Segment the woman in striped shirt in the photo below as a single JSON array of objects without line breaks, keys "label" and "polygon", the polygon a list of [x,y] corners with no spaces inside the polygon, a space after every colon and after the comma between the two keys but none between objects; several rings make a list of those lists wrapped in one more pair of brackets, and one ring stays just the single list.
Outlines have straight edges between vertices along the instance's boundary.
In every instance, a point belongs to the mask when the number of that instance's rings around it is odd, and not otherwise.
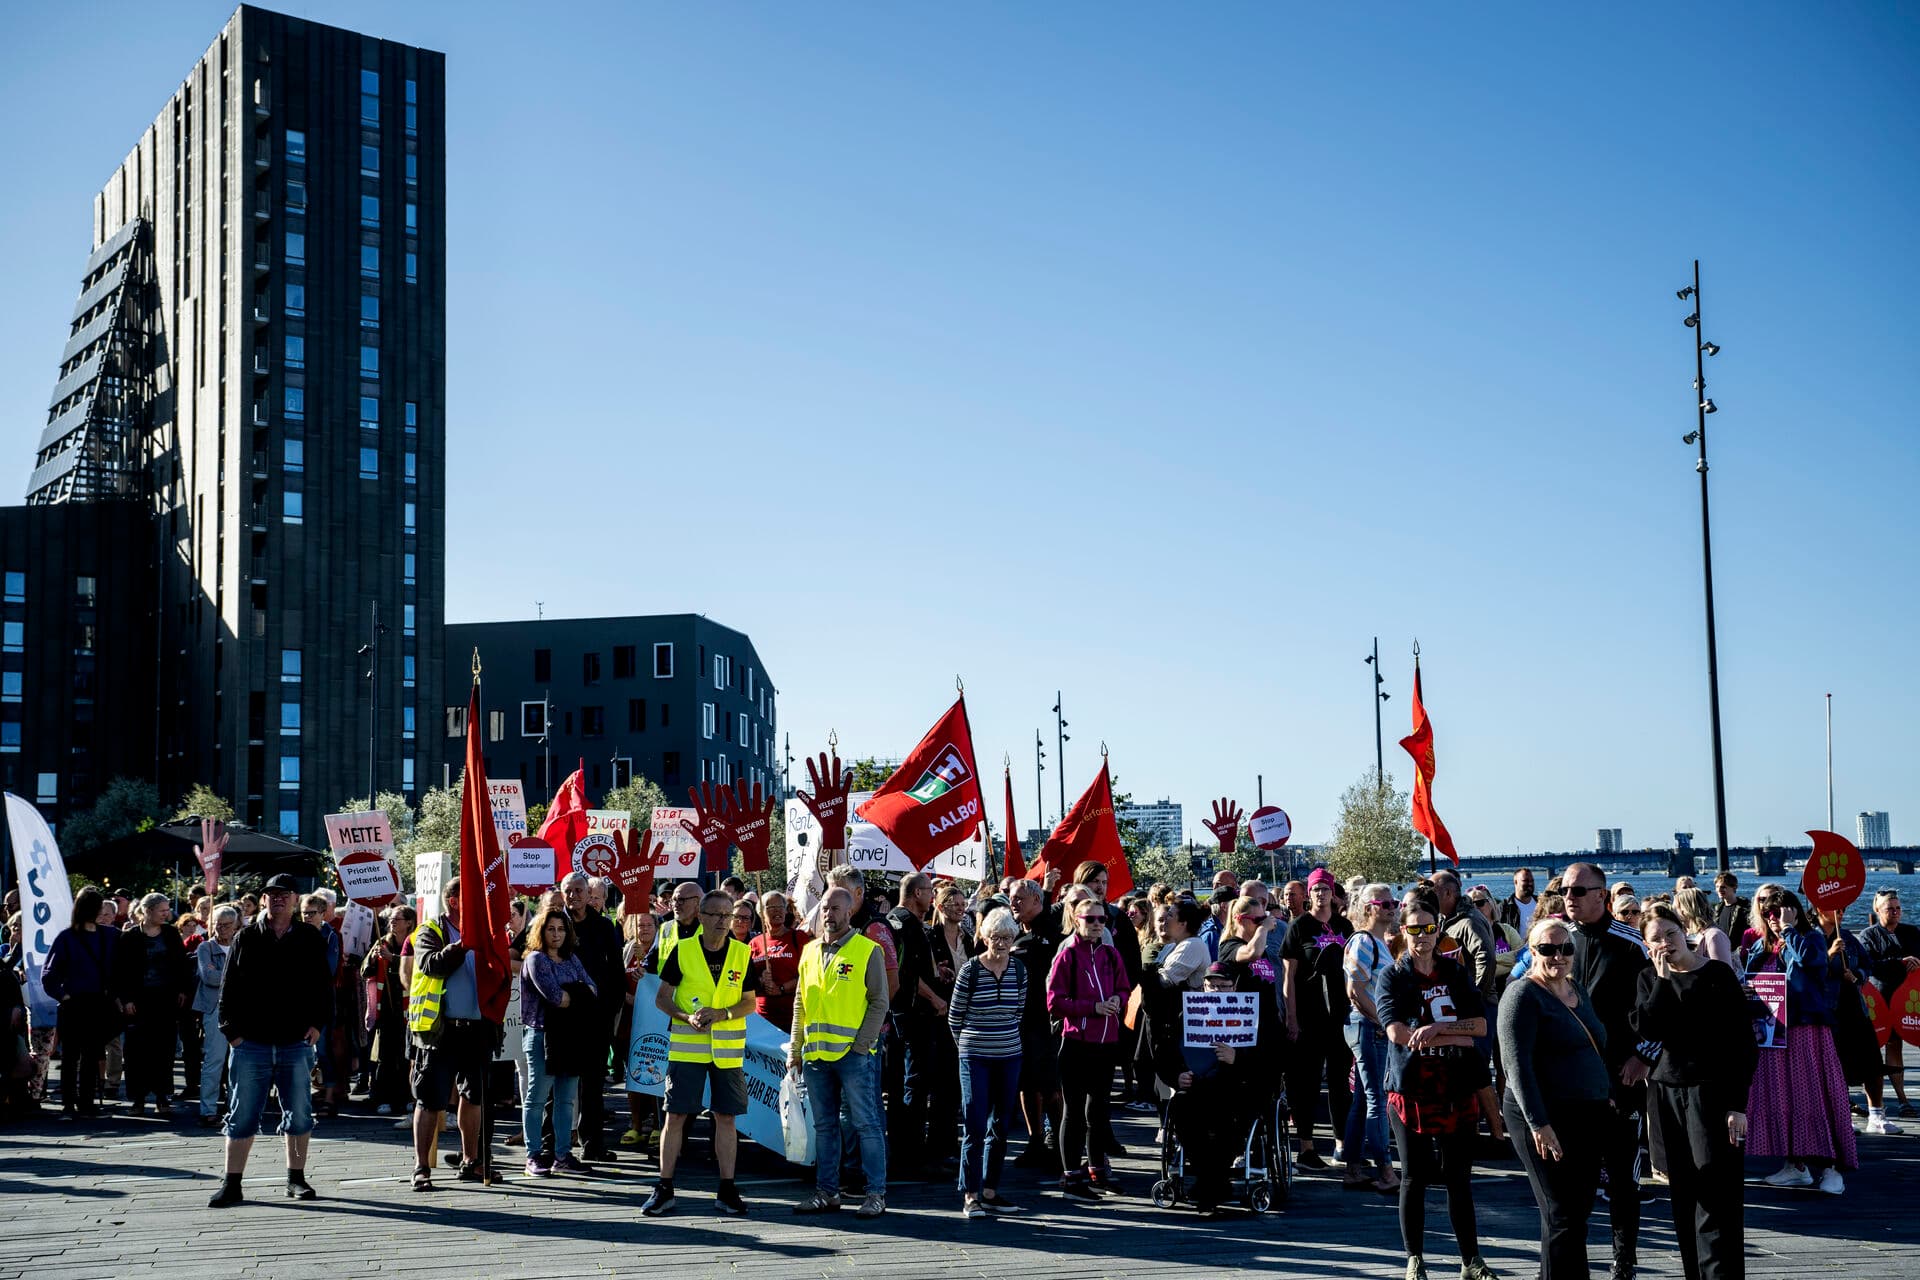
[{"label": "woman in striped shirt", "polygon": [[961,1179],[964,1217],[977,1218],[991,1212],[1018,1212],[997,1190],[1006,1148],[1008,1118],[1018,1105],[1021,1053],[1021,1023],[1029,977],[1024,966],[1012,960],[1012,945],[1019,931],[1011,911],[998,907],[986,919],[980,933],[985,950],[967,961],[957,974],[947,1016],[959,1051],[962,1104],[965,1120]]}]

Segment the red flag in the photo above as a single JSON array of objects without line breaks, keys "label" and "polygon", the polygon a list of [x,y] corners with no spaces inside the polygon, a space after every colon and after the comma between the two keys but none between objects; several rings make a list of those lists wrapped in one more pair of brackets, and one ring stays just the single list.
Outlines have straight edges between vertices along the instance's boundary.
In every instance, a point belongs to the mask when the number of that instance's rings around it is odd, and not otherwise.
[{"label": "red flag", "polygon": [[561,785],[537,834],[540,839],[555,849],[556,884],[573,870],[573,852],[576,846],[588,833],[587,806],[582,770],[577,769]]},{"label": "red flag", "polygon": [[1026,878],[1027,873],[1018,841],[1014,802],[1009,768],[1006,772],[1005,793],[1006,825],[1006,849],[1002,875],[1018,879]]},{"label": "red flag", "polygon": [[1107,902],[1114,902],[1135,887],[1117,826],[1108,767],[1104,757],[1100,773],[1051,833],[1032,869],[1037,875],[1046,867],[1056,867],[1069,878],[1082,863],[1093,860],[1108,867]]},{"label": "red flag", "polygon": [[500,848],[485,769],[478,683],[471,693],[461,814],[459,863],[462,940],[475,958],[477,995],[482,1019],[502,1023],[509,999],[510,893],[505,855]]},{"label": "red flag", "polygon": [[963,696],[957,700],[881,787],[856,812],[879,829],[921,869],[938,854],[973,837],[983,817],[983,803]]},{"label": "red flag", "polygon": [[1412,708],[1413,732],[1398,743],[1412,756],[1416,771],[1412,800],[1412,825],[1458,867],[1459,859],[1450,834],[1433,808],[1431,788],[1435,772],[1434,735],[1422,698],[1420,671],[1416,660]]}]

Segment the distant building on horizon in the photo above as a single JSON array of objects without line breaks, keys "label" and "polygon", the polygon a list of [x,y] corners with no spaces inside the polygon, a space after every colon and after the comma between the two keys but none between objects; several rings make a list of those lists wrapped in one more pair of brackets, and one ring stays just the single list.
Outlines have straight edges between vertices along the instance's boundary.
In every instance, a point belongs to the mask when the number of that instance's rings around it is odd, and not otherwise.
[{"label": "distant building on horizon", "polygon": [[1598,828],[1596,835],[1595,852],[1600,855],[1621,853],[1624,848],[1622,828]]},{"label": "distant building on horizon", "polygon": [[1857,845],[1860,849],[1882,849],[1891,847],[1890,822],[1888,811],[1861,811],[1856,815]]},{"label": "distant building on horizon", "polygon": [[1122,806],[1117,811],[1118,819],[1134,821],[1150,845],[1171,849],[1179,847],[1184,838],[1182,805],[1167,798],[1160,801]]}]

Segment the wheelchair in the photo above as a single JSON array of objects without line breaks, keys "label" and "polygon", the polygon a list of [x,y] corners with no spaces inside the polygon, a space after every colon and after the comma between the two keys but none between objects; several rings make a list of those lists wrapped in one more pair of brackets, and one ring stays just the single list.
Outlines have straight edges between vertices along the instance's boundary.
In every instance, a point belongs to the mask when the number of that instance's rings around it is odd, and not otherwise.
[{"label": "wheelchair", "polygon": [[[1293,1173],[1290,1155],[1289,1108],[1284,1090],[1249,1123],[1237,1168],[1230,1170],[1230,1184],[1242,1205],[1258,1215],[1285,1205],[1290,1196]],[[1192,1199],[1192,1188],[1185,1174],[1185,1157],[1177,1137],[1171,1098],[1161,1100],[1160,1113],[1162,1132],[1159,1176],[1150,1188],[1151,1202],[1158,1208],[1171,1209]]]}]

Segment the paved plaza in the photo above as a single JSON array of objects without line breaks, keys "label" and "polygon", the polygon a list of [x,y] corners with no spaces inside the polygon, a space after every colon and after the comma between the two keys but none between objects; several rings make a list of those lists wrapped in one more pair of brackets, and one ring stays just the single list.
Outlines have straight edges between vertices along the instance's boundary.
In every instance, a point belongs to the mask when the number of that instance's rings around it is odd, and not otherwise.
[{"label": "paved plaza", "polygon": [[[1152,1117],[1117,1112],[1127,1193],[1092,1206],[1068,1199],[1010,1167],[1002,1189],[1030,1212],[1008,1219],[962,1220],[951,1189],[924,1183],[894,1187],[881,1220],[794,1218],[788,1211],[807,1187],[769,1152],[744,1146],[739,1179],[754,1212],[745,1220],[723,1218],[710,1208],[715,1173],[703,1140],[678,1172],[679,1208],[665,1220],[642,1219],[637,1209],[654,1177],[654,1163],[628,1151],[594,1178],[524,1179],[517,1151],[497,1147],[507,1182],[491,1188],[459,1183],[442,1167],[431,1195],[411,1192],[408,1139],[390,1118],[344,1116],[318,1122],[308,1170],[322,1199],[297,1205],[283,1198],[279,1144],[262,1136],[247,1181],[248,1204],[220,1212],[205,1207],[220,1170],[220,1138],[181,1119],[131,1118],[121,1105],[90,1130],[52,1120],[0,1133],[0,1279],[124,1280],[128,1277],[454,1275],[551,1277],[662,1274],[686,1277],[980,1276],[1000,1278],[1158,1276],[1266,1271],[1320,1277],[1398,1277],[1404,1266],[1391,1199],[1343,1191],[1336,1176],[1300,1177],[1284,1210],[1212,1222],[1150,1205]],[[1750,1273],[1781,1276],[1844,1270],[1862,1280],[1920,1276],[1920,1121],[1905,1136],[1860,1137],[1862,1164],[1844,1197],[1750,1186],[1747,1218]],[[1475,1184],[1484,1254],[1505,1280],[1530,1280],[1537,1266],[1536,1213],[1516,1160],[1486,1163]],[[1666,1200],[1645,1205],[1641,1275],[1679,1276]],[[1443,1205],[1437,1191],[1429,1200],[1429,1261],[1436,1280],[1456,1274]],[[1598,1269],[1606,1259],[1604,1219],[1595,1219],[1592,1255]]]}]

